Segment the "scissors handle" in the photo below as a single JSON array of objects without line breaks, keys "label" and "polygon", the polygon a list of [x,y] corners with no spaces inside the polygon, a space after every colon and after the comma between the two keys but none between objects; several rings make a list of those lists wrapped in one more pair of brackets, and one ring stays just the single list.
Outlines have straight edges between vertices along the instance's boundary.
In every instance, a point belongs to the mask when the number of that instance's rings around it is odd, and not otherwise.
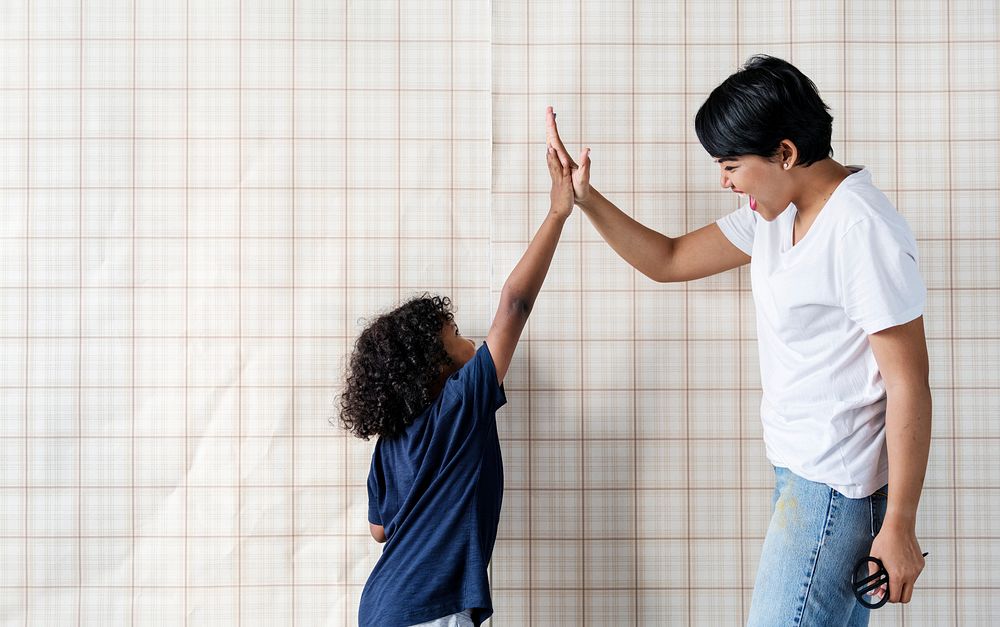
[{"label": "scissors handle", "polygon": [[[858,561],[855,567],[852,582],[854,596],[861,605],[869,609],[877,609],[888,603],[888,594],[884,594],[875,602],[868,601],[865,597],[868,593],[882,586],[888,587],[889,579],[888,573],[880,559],[871,556],[867,556]],[[862,577],[858,577],[858,573],[867,573],[869,564],[874,564],[877,568],[875,572]]]},{"label": "scissors handle", "polygon": [[[857,562],[852,579],[852,586],[855,597],[860,604],[869,609],[879,609],[888,602],[889,575],[880,559],[872,556],[866,556]],[[872,602],[865,599],[866,594],[882,586],[886,586],[886,593],[881,596],[878,601]],[[858,573],[868,572],[868,564],[873,564],[878,568],[875,572],[859,578]],[[921,557],[925,557],[930,553],[924,552]]]}]

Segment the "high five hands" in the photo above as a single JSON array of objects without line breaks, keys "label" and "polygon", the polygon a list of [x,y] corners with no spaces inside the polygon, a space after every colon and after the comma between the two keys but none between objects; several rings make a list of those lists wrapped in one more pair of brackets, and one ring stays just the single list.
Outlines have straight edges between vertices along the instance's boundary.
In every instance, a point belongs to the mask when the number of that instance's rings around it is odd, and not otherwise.
[{"label": "high five hands", "polygon": [[575,203],[583,206],[589,199],[591,190],[590,183],[590,148],[584,148],[580,153],[580,166],[570,157],[559,135],[555,119],[556,115],[550,105],[546,110],[546,136],[547,146],[553,148],[564,171],[572,171],[573,190]]}]

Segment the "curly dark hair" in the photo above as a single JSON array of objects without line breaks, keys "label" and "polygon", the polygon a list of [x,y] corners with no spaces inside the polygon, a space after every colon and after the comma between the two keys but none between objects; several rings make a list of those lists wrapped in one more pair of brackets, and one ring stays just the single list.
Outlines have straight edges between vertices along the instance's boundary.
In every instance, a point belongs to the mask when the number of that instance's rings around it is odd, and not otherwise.
[{"label": "curly dark hair", "polygon": [[401,434],[417,415],[431,403],[442,369],[453,364],[440,337],[441,329],[454,318],[451,299],[425,293],[374,319],[360,334],[350,357],[345,378],[345,389],[339,399],[340,419],[343,427],[358,437],[366,440],[373,436],[388,438]]}]

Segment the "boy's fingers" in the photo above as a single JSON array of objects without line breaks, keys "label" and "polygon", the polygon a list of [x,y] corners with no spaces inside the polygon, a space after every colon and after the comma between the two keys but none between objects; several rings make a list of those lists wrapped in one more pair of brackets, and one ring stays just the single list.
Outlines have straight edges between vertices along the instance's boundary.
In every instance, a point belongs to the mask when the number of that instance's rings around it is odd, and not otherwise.
[{"label": "boy's fingers", "polygon": [[562,169],[561,164],[560,165],[555,149],[549,146],[546,151],[546,160],[550,173],[556,174],[557,173],[561,173]]},{"label": "boy's fingers", "polygon": [[555,116],[554,111],[550,105],[546,110],[546,138],[547,144],[554,147],[556,142],[558,139],[558,134],[556,129]]},{"label": "boy's fingers", "polygon": [[546,112],[547,143],[556,149],[559,159],[564,168],[572,169],[575,165],[566,150],[559,136],[554,112],[551,106],[548,106]]},{"label": "boy's fingers", "polygon": [[571,174],[571,170],[563,165],[559,160],[557,151],[551,145],[547,145],[546,158],[549,167],[553,174],[558,174],[564,177],[569,177]]}]

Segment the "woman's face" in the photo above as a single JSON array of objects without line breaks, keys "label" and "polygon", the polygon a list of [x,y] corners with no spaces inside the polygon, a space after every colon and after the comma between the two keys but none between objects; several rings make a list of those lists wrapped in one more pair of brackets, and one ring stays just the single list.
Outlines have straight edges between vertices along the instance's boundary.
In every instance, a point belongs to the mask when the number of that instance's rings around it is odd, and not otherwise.
[{"label": "woman's face", "polygon": [[721,186],[737,193],[748,194],[751,208],[767,221],[771,221],[778,217],[791,203],[791,190],[787,176],[780,175],[788,172],[780,159],[769,159],[754,155],[747,155],[738,157],[726,158],[717,160],[721,171]]}]

